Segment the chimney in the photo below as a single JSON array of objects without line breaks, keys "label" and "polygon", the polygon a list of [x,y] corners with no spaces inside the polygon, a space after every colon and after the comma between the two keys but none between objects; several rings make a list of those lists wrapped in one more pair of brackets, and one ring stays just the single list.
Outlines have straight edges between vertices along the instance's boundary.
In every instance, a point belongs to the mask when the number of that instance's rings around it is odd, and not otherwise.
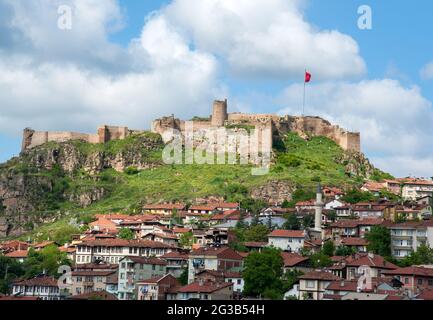
[{"label": "chimney", "polygon": [[340,287],[344,287],[345,285],[345,281],[344,280],[340,282]]},{"label": "chimney", "polygon": [[374,259],[375,256],[374,253],[369,252],[368,255],[369,258]]}]

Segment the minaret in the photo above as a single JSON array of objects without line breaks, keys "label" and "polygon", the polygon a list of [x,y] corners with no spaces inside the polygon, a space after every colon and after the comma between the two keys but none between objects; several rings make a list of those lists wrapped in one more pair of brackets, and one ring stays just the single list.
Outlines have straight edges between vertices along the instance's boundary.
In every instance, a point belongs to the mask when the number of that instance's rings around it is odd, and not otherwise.
[{"label": "minaret", "polygon": [[322,200],[322,188],[319,182],[317,189],[315,207],[315,231],[321,232],[322,230],[322,215],[324,204]]}]

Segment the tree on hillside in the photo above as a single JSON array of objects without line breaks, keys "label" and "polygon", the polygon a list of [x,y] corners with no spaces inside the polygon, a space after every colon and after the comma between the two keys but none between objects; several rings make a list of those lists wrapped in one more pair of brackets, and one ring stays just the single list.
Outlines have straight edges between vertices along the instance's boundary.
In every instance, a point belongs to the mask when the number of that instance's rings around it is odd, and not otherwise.
[{"label": "tree on hillside", "polygon": [[282,208],[290,208],[290,203],[286,198],[281,205]]},{"label": "tree on hillside", "polygon": [[349,256],[355,253],[356,253],[356,249],[354,247],[340,246],[336,248],[335,255],[338,256]]},{"label": "tree on hillside", "polygon": [[331,212],[330,210],[327,216],[328,220],[332,222],[335,222],[337,218],[337,214],[335,210],[331,210]]},{"label": "tree on hillside", "polygon": [[302,220],[302,225],[304,229],[306,229],[310,228],[314,226],[314,216],[315,215],[309,214],[305,216],[304,216]]},{"label": "tree on hillside", "polygon": [[134,238],[134,233],[131,229],[127,228],[121,228],[119,232],[118,236],[120,239],[129,240],[133,240]]},{"label": "tree on hillside", "polygon": [[257,252],[251,253],[245,260],[245,267],[243,272],[243,276],[245,281],[244,292],[245,295],[254,296],[266,296],[273,299],[281,299],[283,294],[283,283],[282,279],[283,271],[283,259],[279,250],[272,248],[266,248],[261,253]]},{"label": "tree on hillside", "polygon": [[335,246],[333,241],[332,240],[328,240],[323,244],[322,253],[330,257],[332,257],[334,254],[335,250]]},{"label": "tree on hillside", "polygon": [[259,225],[252,226],[245,230],[244,229],[243,235],[244,241],[249,242],[266,242],[267,240],[267,235],[269,234],[269,230],[266,225],[257,224]]},{"label": "tree on hillside", "polygon": [[361,191],[357,189],[352,189],[346,193],[346,195],[341,198],[342,201],[353,204],[360,202],[364,202],[373,201],[376,199],[373,194],[367,191],[368,192]]},{"label": "tree on hillside", "polygon": [[188,268],[184,268],[182,273],[178,279],[178,281],[179,281],[182,286],[183,284],[183,286],[188,284]]},{"label": "tree on hillside", "polygon": [[175,207],[175,209],[173,209],[171,217],[171,221],[169,221],[173,224],[182,224],[182,220],[180,216],[179,218],[178,211]]},{"label": "tree on hillside", "polygon": [[384,257],[391,257],[391,236],[390,231],[387,227],[377,225],[372,227],[370,232],[367,233],[365,237],[369,243],[367,249],[372,252],[376,254],[380,255]]},{"label": "tree on hillside", "polygon": [[283,224],[283,228],[287,230],[300,230],[301,228],[301,224],[299,220],[296,215],[297,214],[291,213],[287,215],[286,222]]},{"label": "tree on hillside", "polygon": [[10,289],[11,283],[16,279],[23,276],[25,272],[22,264],[13,259],[4,256],[0,256],[0,293],[5,294],[10,294]]},{"label": "tree on hillside", "polygon": [[329,256],[323,253],[323,251],[320,251],[320,252],[312,254],[310,257],[310,260],[313,268],[324,268],[328,267],[332,265],[332,261]]},{"label": "tree on hillside", "polygon": [[58,268],[63,265],[71,265],[71,261],[67,258],[66,254],[62,252],[54,245],[51,245],[46,247],[40,251],[36,251],[33,249],[29,250],[27,259],[24,261],[23,265],[25,272],[25,277],[30,278],[35,276],[44,272],[48,275],[57,277],[61,275],[58,274]]},{"label": "tree on hillside", "polygon": [[188,232],[182,234],[179,239],[179,246],[183,248],[191,248],[193,243],[194,237],[193,239],[193,234],[192,232]]},{"label": "tree on hillside", "polygon": [[424,244],[422,244],[422,245],[418,247],[416,251],[412,252],[409,256],[405,257],[402,262],[402,265],[406,266],[417,265],[426,265],[433,264],[433,249],[432,249],[428,246]]}]

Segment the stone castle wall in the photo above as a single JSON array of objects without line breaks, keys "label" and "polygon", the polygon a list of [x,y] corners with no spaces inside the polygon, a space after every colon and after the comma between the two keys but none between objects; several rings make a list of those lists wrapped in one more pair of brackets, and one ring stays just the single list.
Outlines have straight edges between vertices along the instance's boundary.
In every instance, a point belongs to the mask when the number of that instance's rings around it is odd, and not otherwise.
[{"label": "stone castle wall", "polygon": [[[259,145],[264,141],[272,143],[274,136],[278,136],[289,132],[296,132],[302,137],[307,138],[311,136],[324,136],[333,140],[345,150],[361,151],[360,133],[353,132],[349,132],[319,117],[294,117],[286,115],[282,117],[274,114],[257,114],[227,113],[227,100],[222,101],[214,101],[212,113],[209,121],[193,121],[194,131],[203,131],[213,129],[217,129],[229,125],[245,125],[254,126],[260,128],[271,128],[270,133],[265,136],[260,138]],[[112,140],[119,140],[124,139],[132,133],[138,133],[143,131],[130,130],[126,127],[104,125],[97,128],[97,134],[93,134],[70,132],[59,132],[37,131],[28,128],[24,130],[23,139],[22,150],[30,149],[51,141],[60,142],[65,142],[71,140],[82,140],[93,144],[100,143],[105,143]],[[174,129],[184,133],[186,122],[171,116],[161,118],[153,121],[151,129],[152,132],[161,134],[165,143],[170,140],[170,135],[166,133]]]},{"label": "stone castle wall", "polygon": [[[290,132],[295,132],[305,139],[311,136],[324,136],[334,141],[345,150],[349,150],[361,152],[360,133],[349,132],[336,125],[332,125],[330,122],[319,117],[295,117],[287,115],[282,117],[274,114],[257,114],[227,113],[227,100],[224,101],[215,101],[213,107],[211,121],[193,121],[194,131],[208,130],[229,125],[245,125],[254,126],[260,128],[271,127],[271,134],[265,137],[259,138],[273,141],[273,137]],[[174,129],[185,132],[185,121],[177,119],[172,116],[159,119],[154,121],[152,127],[152,131],[160,134],[164,137],[164,133]],[[172,136],[168,135],[163,141],[168,142]]]},{"label": "stone castle wall", "polygon": [[81,133],[64,131],[58,131],[54,132],[46,131],[36,131],[29,128],[24,129],[22,147],[22,151],[42,145],[48,142],[55,142],[60,143],[75,140],[81,140],[92,144],[103,143],[113,140],[125,139],[129,135],[133,133],[137,133],[142,131],[136,131],[130,130],[126,127],[120,127],[103,125],[105,126],[98,127],[96,134]]}]

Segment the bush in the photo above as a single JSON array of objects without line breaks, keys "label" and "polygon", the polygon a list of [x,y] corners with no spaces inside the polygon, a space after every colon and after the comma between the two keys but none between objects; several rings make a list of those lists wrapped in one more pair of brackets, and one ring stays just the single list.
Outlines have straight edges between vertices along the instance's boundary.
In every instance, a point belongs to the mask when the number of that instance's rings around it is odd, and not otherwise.
[{"label": "bush", "polygon": [[138,167],[129,166],[131,167],[127,167],[124,171],[125,174],[130,175],[135,175],[139,173],[140,171],[136,168]]}]

